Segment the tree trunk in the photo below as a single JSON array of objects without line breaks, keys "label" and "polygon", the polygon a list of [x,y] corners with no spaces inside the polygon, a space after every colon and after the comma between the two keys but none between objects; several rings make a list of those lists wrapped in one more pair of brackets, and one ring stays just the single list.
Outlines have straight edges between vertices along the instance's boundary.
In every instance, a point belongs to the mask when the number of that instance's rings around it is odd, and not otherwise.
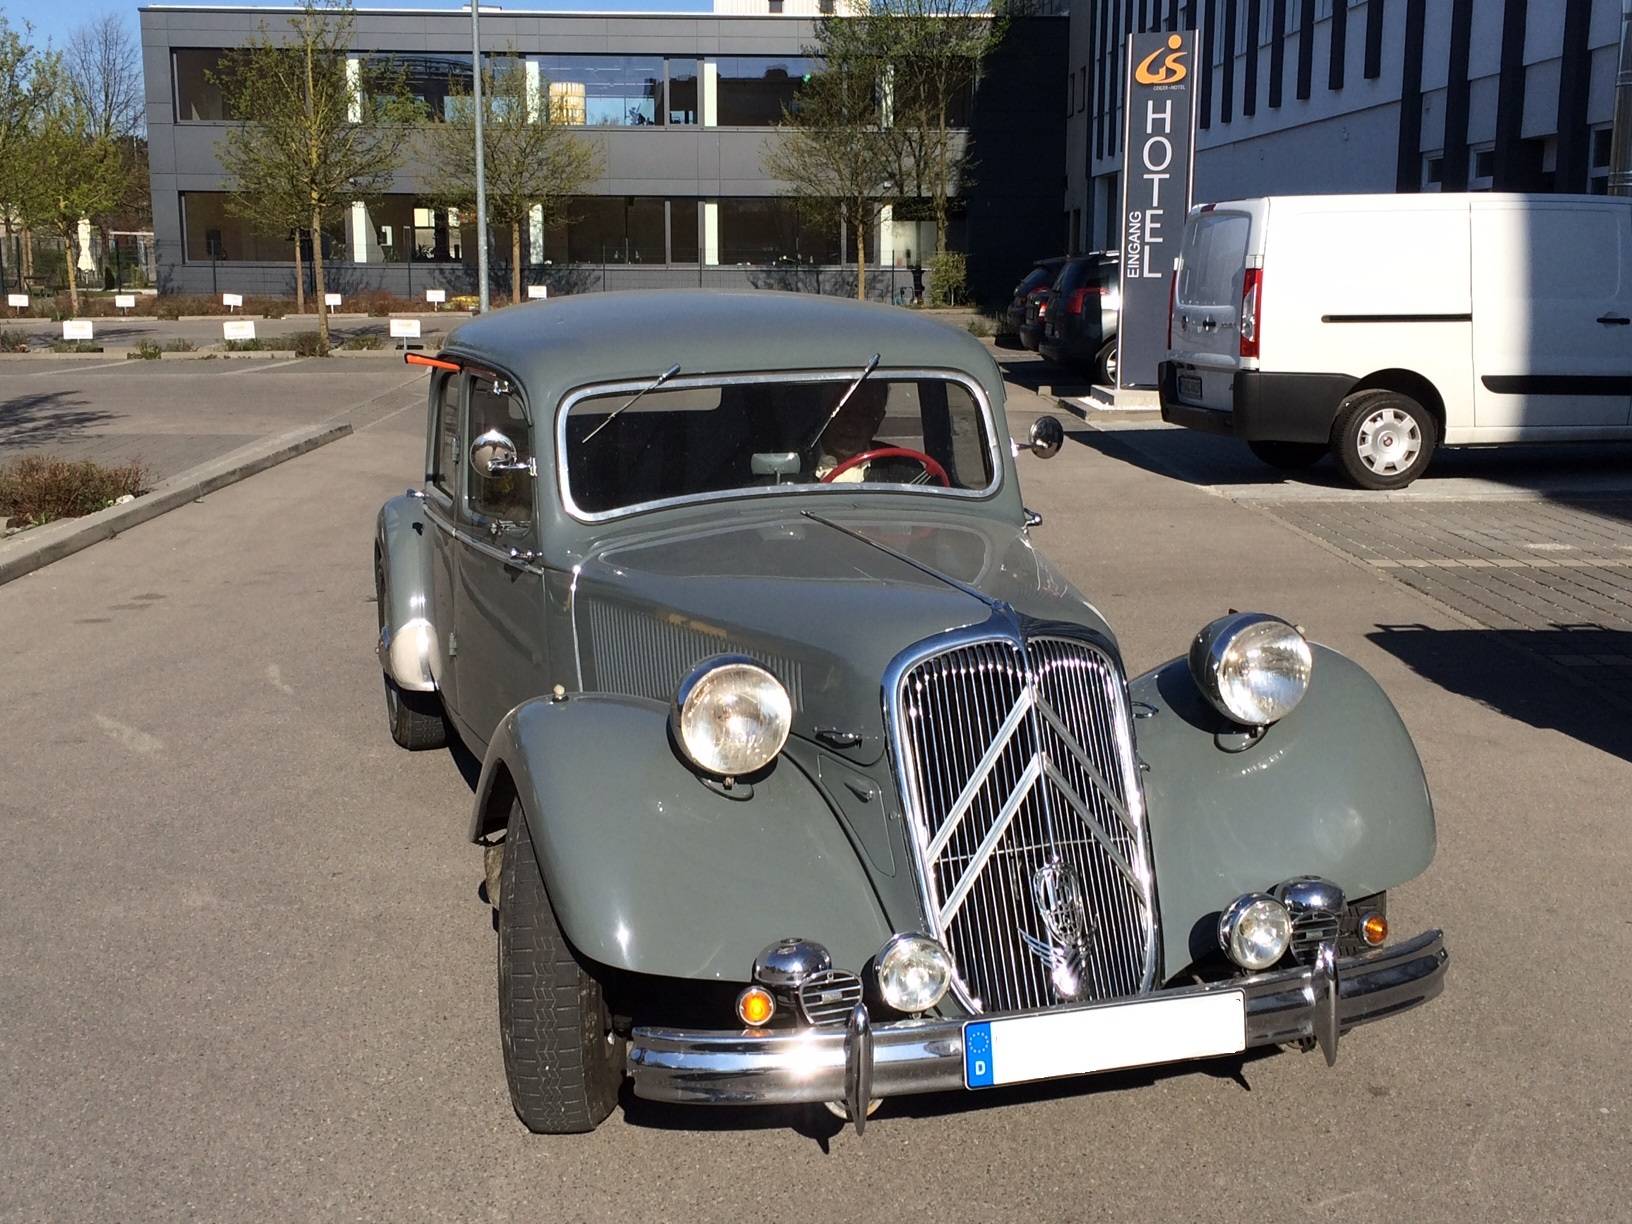
[{"label": "tree trunk", "polygon": [[855,253],[857,277],[856,294],[858,301],[867,301],[866,280],[865,224],[857,222],[852,227],[856,240],[856,249]]},{"label": "tree trunk", "polygon": [[80,302],[77,284],[77,264],[75,248],[75,239],[77,235],[77,222],[62,229],[65,242],[65,271],[72,315],[77,318],[80,310]]},{"label": "tree trunk", "polygon": [[512,221],[511,227],[512,245],[512,305],[522,301],[521,228],[519,221]]},{"label": "tree trunk", "polygon": [[294,258],[295,290],[297,314],[304,314],[304,280],[301,247],[302,236],[297,229],[294,235]]},{"label": "tree trunk", "polygon": [[314,298],[317,311],[320,353],[326,354],[329,347],[329,323],[326,296],[322,250],[321,215],[315,206],[312,211],[311,234],[313,244]]}]

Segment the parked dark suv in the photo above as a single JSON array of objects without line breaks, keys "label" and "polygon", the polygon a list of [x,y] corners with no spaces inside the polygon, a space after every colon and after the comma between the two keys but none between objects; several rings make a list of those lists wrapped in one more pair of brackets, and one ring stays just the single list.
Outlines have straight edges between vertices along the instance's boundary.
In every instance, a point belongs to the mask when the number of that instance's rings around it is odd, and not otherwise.
[{"label": "parked dark suv", "polygon": [[1049,290],[1049,307],[1043,322],[1039,351],[1048,360],[1086,372],[1097,385],[1114,385],[1116,381],[1117,339],[1120,309],[1120,281],[1119,258],[1115,252],[1097,252],[1067,260]]},{"label": "parked dark suv", "polygon": [[1051,284],[1067,261],[1066,257],[1053,257],[1038,261],[1014,290],[1005,316],[1006,334],[1017,335],[1022,346],[1033,351],[1038,349],[1041,336],[1041,323],[1038,306],[1048,293]]}]

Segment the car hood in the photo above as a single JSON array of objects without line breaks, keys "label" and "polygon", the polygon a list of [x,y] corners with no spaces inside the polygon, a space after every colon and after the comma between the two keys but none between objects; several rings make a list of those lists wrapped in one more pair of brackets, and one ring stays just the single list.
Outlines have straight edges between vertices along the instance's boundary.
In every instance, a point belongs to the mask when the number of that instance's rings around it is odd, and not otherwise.
[{"label": "car hood", "polygon": [[786,510],[648,534],[602,546],[581,564],[573,604],[573,625],[585,689],[671,700],[685,674],[701,659],[720,653],[744,653],[760,660],[787,685],[795,710],[794,733],[809,738],[821,730],[864,737],[851,756],[873,756],[882,751],[881,681],[890,661],[907,646],[946,631],[982,623],[993,615],[993,603],[1007,604],[1026,617],[1079,624],[1111,637],[1103,619],[1015,527],[967,518],[919,518],[823,508],[819,517]]}]

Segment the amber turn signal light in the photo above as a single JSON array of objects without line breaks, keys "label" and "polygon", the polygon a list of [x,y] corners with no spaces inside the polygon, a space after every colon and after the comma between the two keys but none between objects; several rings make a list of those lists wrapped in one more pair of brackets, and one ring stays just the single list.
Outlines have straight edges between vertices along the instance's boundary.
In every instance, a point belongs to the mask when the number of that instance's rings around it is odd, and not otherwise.
[{"label": "amber turn signal light", "polygon": [[759,986],[750,986],[739,994],[736,1001],[736,1011],[741,1021],[751,1027],[760,1027],[767,1023],[775,1013],[775,1001],[769,991]]},{"label": "amber turn signal light", "polygon": [[1362,917],[1359,926],[1359,933],[1365,944],[1376,947],[1382,944],[1388,936],[1388,923],[1386,917],[1376,912],[1369,912]]},{"label": "amber turn signal light", "polygon": [[423,366],[431,368],[457,372],[461,369],[460,365],[454,362],[428,356],[413,352],[407,352],[404,356],[405,364]]}]

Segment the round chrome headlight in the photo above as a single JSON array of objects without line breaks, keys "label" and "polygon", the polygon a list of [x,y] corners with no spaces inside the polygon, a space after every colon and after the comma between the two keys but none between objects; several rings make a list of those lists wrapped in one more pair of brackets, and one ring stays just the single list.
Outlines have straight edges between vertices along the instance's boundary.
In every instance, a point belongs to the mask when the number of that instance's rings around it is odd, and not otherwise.
[{"label": "round chrome headlight", "polygon": [[881,997],[891,1008],[904,1013],[919,1013],[930,1010],[944,997],[951,983],[952,969],[948,955],[938,942],[926,936],[913,934],[901,934],[893,937],[876,958],[876,971]]},{"label": "round chrome headlight", "polygon": [[1266,970],[1284,956],[1290,943],[1292,928],[1290,913],[1281,902],[1265,894],[1253,893],[1237,898],[1221,916],[1219,926],[1220,945],[1232,961],[1243,968],[1254,971]]},{"label": "round chrome headlight", "polygon": [[791,703],[785,688],[771,673],[745,656],[718,656],[700,663],[681,685],[671,717],[675,739],[689,760],[705,772],[724,777],[751,774],[769,764],[784,747],[791,725]]},{"label": "round chrome headlight", "polygon": [[1261,613],[1241,613],[1214,620],[1198,634],[1191,647],[1188,665],[1197,684],[1210,703],[1229,719],[1248,726],[1268,726],[1289,714],[1308,690],[1313,660],[1311,648],[1299,630],[1284,620]]}]

